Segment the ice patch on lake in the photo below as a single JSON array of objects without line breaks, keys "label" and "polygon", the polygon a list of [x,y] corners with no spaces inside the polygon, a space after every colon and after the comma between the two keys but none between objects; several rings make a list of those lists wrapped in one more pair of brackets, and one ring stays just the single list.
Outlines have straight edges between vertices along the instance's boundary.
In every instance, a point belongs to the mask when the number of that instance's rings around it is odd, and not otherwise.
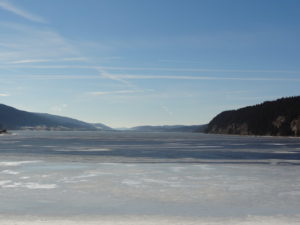
[{"label": "ice patch on lake", "polygon": [[111,166],[112,167],[121,165],[119,163],[105,162],[100,162],[102,163],[98,163],[98,165],[101,164],[99,165],[107,166]]},{"label": "ice patch on lake", "polygon": [[47,184],[31,183],[25,183],[24,186],[25,187],[29,189],[52,189],[57,188],[57,185],[55,184]]},{"label": "ice patch on lake", "polygon": [[107,148],[96,148],[92,149],[87,149],[84,151],[95,152],[103,152],[110,151],[113,149]]},{"label": "ice patch on lake", "polygon": [[95,171],[87,171],[82,174],[77,176],[69,177],[65,177],[60,180],[60,182],[67,183],[75,183],[86,182],[88,181],[87,178],[94,178],[100,176],[108,176],[113,174],[111,172]]},{"label": "ice patch on lake", "polygon": [[[193,217],[189,217],[177,215],[172,216],[166,215],[104,215],[90,216],[82,215],[58,217],[44,216],[19,215],[7,216],[0,216],[0,224],[11,225],[82,225],[151,225],[299,225],[300,214],[288,216],[284,215],[269,216],[258,216],[250,215],[242,217]],[[47,203],[48,201],[42,201]]]},{"label": "ice patch on lake", "polygon": [[0,187],[2,187],[2,186],[12,182],[11,180],[3,180],[1,181],[0,182]]},{"label": "ice patch on lake", "polygon": [[284,197],[288,196],[293,197],[299,197],[300,195],[300,189],[299,191],[295,191],[283,192],[278,194],[279,197]]},{"label": "ice patch on lake", "polygon": [[129,186],[136,187],[141,187],[141,182],[136,180],[132,180],[126,179],[121,182],[121,183]]},{"label": "ice patch on lake", "polygon": [[78,179],[85,178],[95,177],[99,175],[96,173],[88,173],[81,175],[80,175],[73,178],[78,178],[76,179],[80,178]]},{"label": "ice patch on lake", "polygon": [[71,148],[73,149],[57,149],[54,151],[61,152],[68,152],[72,151],[87,152],[105,152],[110,151],[113,149],[107,148],[89,148],[91,149],[83,148],[73,148],[75,149]]},{"label": "ice patch on lake", "polygon": [[273,153],[277,154],[293,154],[296,152],[290,151],[277,151]]},{"label": "ice patch on lake", "polygon": [[176,188],[181,187],[185,187],[187,186],[182,184],[177,180],[163,180],[147,178],[142,180],[144,181],[142,182],[144,182],[148,184],[153,184],[162,186],[167,187],[171,187]]},{"label": "ice patch on lake", "polygon": [[36,160],[34,161],[12,161],[0,162],[0,166],[19,166],[24,164],[39,163],[43,161]]},{"label": "ice patch on lake", "polygon": [[11,141],[1,140],[0,143],[5,144],[15,144],[21,142],[19,141]]},{"label": "ice patch on lake", "polygon": [[267,143],[264,145],[268,145],[281,146],[285,146],[287,144],[279,143]]},{"label": "ice patch on lake", "polygon": [[12,175],[16,175],[20,173],[20,172],[15,171],[11,170],[4,170],[0,172],[3,174]]},{"label": "ice patch on lake", "polygon": [[211,145],[207,146],[209,145],[200,145],[202,146],[197,146],[197,148],[222,148],[225,146]]},{"label": "ice patch on lake", "polygon": [[145,182],[150,183],[166,184],[169,184],[173,182],[169,182],[164,180],[160,180],[156,179],[147,178],[142,180]]},{"label": "ice patch on lake", "polygon": [[216,169],[210,166],[201,164],[196,164],[198,165],[194,165],[194,167],[199,168],[202,170],[214,170]]},{"label": "ice patch on lake", "polygon": [[19,188],[36,189],[52,189],[57,188],[57,185],[55,184],[42,184],[31,182],[26,183],[18,182],[14,182],[10,180],[3,180],[5,181],[0,181],[0,188]]},{"label": "ice patch on lake", "polygon": [[173,167],[169,168],[172,169],[170,170],[176,173],[180,172],[186,169],[184,168],[186,167]]},{"label": "ice patch on lake", "polygon": [[0,218],[0,223],[7,225],[51,225],[55,224],[60,225],[126,225],[225,225],[223,224],[237,225],[299,225],[299,216],[288,217],[286,216],[251,216],[244,218],[192,218],[176,216],[102,216],[94,217],[76,216],[75,218],[69,217],[65,218],[39,217],[33,217],[27,216],[19,217],[17,216],[12,218]]}]

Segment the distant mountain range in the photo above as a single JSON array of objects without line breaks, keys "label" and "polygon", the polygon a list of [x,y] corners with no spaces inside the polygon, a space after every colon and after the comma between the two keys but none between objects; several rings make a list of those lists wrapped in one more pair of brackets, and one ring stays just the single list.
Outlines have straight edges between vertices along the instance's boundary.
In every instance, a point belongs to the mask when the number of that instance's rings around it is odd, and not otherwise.
[{"label": "distant mountain range", "polygon": [[113,131],[114,129],[110,127],[105,125],[106,124],[98,123],[91,123],[91,125],[92,125],[98,130],[109,131]]},{"label": "distant mountain range", "polygon": [[102,124],[92,124],[66,117],[59,116],[43,113],[35,113],[23,111],[6,105],[0,104],[0,123],[1,129],[17,130],[21,129],[26,130],[92,130],[110,130],[112,129]]},{"label": "distant mountain range", "polygon": [[207,125],[189,125],[191,126],[183,125],[167,125],[163,126],[139,126],[128,129],[132,131],[149,132],[202,132],[205,130],[206,126]]},{"label": "distant mountain range", "polygon": [[300,96],[283,98],[273,101],[268,101],[258,105],[250,106],[236,110],[225,111],[217,115],[208,125],[206,131],[208,133],[229,134],[252,135],[263,135],[286,136],[300,136]]},{"label": "distant mountain range", "polygon": [[[78,120],[67,117],[60,116],[44,113],[39,113],[29,112],[21,110],[2,104],[0,104],[0,130],[4,129],[13,130],[53,130],[66,131],[70,130],[79,131],[114,131],[116,130],[101,123],[88,123]],[[170,126],[167,125],[163,126],[139,126],[127,129],[125,130],[140,132],[203,132],[207,125],[193,125],[189,126],[183,125],[176,125]]]}]

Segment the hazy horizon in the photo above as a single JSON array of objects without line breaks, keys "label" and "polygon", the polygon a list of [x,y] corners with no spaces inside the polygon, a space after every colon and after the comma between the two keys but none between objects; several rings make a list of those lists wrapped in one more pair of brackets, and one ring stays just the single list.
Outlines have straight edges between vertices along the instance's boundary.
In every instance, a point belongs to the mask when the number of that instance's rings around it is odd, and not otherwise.
[{"label": "hazy horizon", "polygon": [[63,0],[40,1],[36,0],[19,1],[15,0],[0,0],[0,79],[2,86],[0,93],[0,102],[26,111],[47,113],[70,117],[87,122],[102,123],[112,127],[130,127],[142,125],[191,125],[206,124],[221,111],[239,108],[283,97],[299,95],[300,72],[299,63],[299,0],[275,0],[251,1],[191,0],[187,1],[177,0],[152,1],[140,0],[123,1],[119,0]]}]

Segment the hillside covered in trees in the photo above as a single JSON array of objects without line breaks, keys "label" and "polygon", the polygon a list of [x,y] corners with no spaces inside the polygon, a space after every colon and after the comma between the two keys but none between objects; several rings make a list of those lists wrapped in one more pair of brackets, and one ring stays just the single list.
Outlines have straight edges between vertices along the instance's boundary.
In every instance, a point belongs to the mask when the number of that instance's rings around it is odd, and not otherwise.
[{"label": "hillside covered in trees", "polygon": [[23,111],[6,105],[0,104],[0,130],[4,129],[13,130],[73,130],[103,130],[91,124],[71,118],[54,115],[43,113],[35,113]]},{"label": "hillside covered in trees", "polygon": [[268,101],[258,105],[250,106],[236,110],[225,111],[219,114],[214,118],[211,121],[208,125],[206,131],[208,133],[228,134],[251,135],[263,135],[286,136],[300,136],[300,96],[292,97],[283,98],[273,101]]}]

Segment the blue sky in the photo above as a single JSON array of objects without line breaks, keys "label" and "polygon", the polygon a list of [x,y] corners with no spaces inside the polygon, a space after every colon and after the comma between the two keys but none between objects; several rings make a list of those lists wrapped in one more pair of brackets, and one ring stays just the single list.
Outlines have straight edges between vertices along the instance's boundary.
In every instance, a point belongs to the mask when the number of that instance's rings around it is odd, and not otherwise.
[{"label": "blue sky", "polygon": [[114,127],[126,127],[149,124],[155,125],[168,124],[201,124],[206,123],[220,112],[286,96],[299,95],[300,76],[300,46],[299,42],[300,32],[300,1],[296,0],[158,0],[75,0],[0,0],[0,83],[0,102],[25,110],[37,112],[45,112],[72,117],[89,122],[101,122]]}]

